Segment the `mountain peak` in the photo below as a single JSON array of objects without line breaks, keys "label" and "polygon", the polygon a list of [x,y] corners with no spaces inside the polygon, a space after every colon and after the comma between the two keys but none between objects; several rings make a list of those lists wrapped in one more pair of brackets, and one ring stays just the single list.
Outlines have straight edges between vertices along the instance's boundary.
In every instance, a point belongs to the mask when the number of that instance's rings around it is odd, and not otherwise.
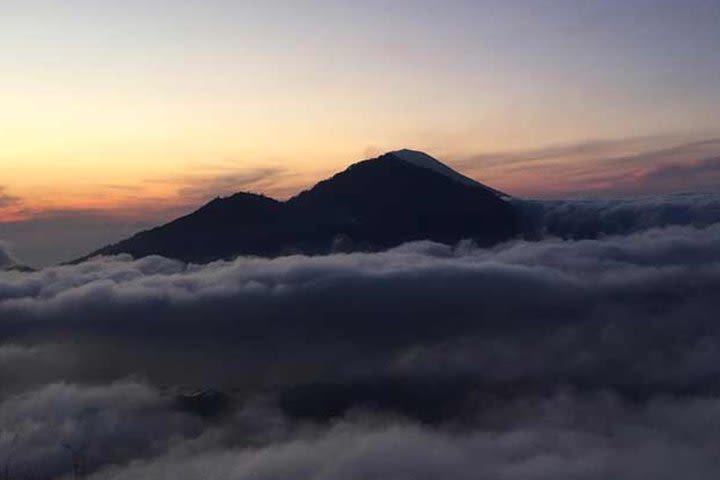
[{"label": "mountain peak", "polygon": [[410,149],[402,149],[400,150],[392,151],[387,154],[392,156],[400,160],[418,167],[427,169],[445,176],[468,186],[480,187],[491,192],[497,196],[509,199],[509,195],[489,187],[458,172],[450,167],[424,152]]},{"label": "mountain peak", "polygon": [[409,149],[403,149],[395,151],[389,152],[389,154],[403,161],[422,168],[428,169],[446,176],[466,185],[477,186],[482,186],[479,182],[463,175],[441,162],[429,155],[423,152]]}]

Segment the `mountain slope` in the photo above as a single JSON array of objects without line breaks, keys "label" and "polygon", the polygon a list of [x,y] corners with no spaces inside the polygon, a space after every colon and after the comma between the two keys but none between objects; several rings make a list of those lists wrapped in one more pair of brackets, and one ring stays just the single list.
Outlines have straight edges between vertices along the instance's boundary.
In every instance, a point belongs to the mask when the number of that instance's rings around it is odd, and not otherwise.
[{"label": "mountain slope", "polygon": [[271,231],[280,224],[285,215],[285,210],[281,202],[264,196],[247,193],[238,193],[226,198],[217,198],[189,215],[177,219],[167,224],[141,232],[123,241],[100,249],[81,260],[98,255],[112,255],[120,253],[128,253],[137,258],[150,255],[158,255],[196,262],[206,262],[222,258],[230,258],[239,252],[261,255],[273,252],[270,236]]},{"label": "mountain slope", "polygon": [[214,200],[191,214],[159,227],[138,234],[128,239],[101,249],[88,256],[128,253],[135,257],[156,254],[193,262],[204,262],[241,255],[274,256],[291,253],[321,254],[332,251],[373,250],[385,249],[408,241],[426,239],[452,244],[467,237],[486,245],[510,238],[517,232],[517,213],[512,205],[502,198],[502,194],[460,174],[423,153],[402,150],[360,162],[288,200],[281,202],[259,195],[239,193],[230,197]]}]

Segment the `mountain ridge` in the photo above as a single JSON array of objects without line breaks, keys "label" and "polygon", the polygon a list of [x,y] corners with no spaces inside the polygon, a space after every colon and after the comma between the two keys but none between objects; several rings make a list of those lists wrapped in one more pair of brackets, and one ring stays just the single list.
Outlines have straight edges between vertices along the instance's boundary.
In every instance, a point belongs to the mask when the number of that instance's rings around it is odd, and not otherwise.
[{"label": "mountain ridge", "polygon": [[214,199],[193,212],[160,226],[139,233],[115,244],[109,245],[75,261],[79,262],[100,255],[127,253],[136,258],[151,255],[160,255],[196,263],[232,258],[239,255],[276,256],[296,253],[323,254],[335,251],[375,251],[389,248],[408,241],[427,239],[444,243],[453,243],[468,237],[483,245],[490,245],[510,238],[517,233],[517,213],[502,193],[460,174],[425,153],[409,150],[400,150],[351,164],[345,169],[282,202],[260,194],[240,192],[227,197]]}]

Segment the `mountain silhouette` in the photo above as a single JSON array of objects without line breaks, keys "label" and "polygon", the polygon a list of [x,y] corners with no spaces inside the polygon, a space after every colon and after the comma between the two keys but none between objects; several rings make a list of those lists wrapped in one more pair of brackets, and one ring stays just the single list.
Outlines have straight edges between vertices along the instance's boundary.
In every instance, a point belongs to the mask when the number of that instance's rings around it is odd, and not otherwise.
[{"label": "mountain silhouette", "polygon": [[405,242],[425,239],[445,243],[455,243],[463,239],[471,239],[482,245],[490,245],[507,239],[517,234],[518,214],[504,194],[462,175],[424,153],[410,150],[401,150],[357,163],[290,199],[282,202],[260,195],[241,192],[225,198],[216,198],[193,213],[96,251],[78,261],[100,255],[129,254],[136,258],[152,255],[160,255],[185,261],[201,263],[243,255],[276,256],[296,253],[323,254],[335,251],[375,251],[389,248]]}]

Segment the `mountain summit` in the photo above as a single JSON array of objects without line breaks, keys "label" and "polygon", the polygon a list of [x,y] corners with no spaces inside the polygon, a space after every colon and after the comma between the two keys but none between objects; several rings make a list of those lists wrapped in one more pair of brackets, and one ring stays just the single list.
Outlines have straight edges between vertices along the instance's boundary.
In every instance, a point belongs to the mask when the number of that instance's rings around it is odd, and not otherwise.
[{"label": "mountain summit", "polygon": [[474,180],[461,174],[439,161],[423,152],[406,149],[390,152],[389,154],[399,159],[419,167],[428,169],[446,176],[467,185],[486,187]]},{"label": "mountain summit", "polygon": [[472,239],[482,245],[490,245],[507,239],[516,234],[518,221],[515,209],[506,199],[504,194],[462,175],[425,153],[411,150],[399,150],[357,163],[284,202],[251,193],[238,193],[229,197],[215,199],[191,214],[96,251],[81,260],[94,256],[127,253],[135,258],[155,254],[192,262],[205,262],[242,255],[275,256],[294,253],[321,254],[337,251],[374,251],[389,248],[405,242],[425,239],[445,243],[455,243],[462,239]]},{"label": "mountain summit", "polygon": [[389,154],[414,165],[419,167],[428,169],[446,176],[467,185],[483,188],[499,196],[510,198],[507,194],[491,188],[463,175],[439,161],[423,152],[406,149],[390,152]]}]

